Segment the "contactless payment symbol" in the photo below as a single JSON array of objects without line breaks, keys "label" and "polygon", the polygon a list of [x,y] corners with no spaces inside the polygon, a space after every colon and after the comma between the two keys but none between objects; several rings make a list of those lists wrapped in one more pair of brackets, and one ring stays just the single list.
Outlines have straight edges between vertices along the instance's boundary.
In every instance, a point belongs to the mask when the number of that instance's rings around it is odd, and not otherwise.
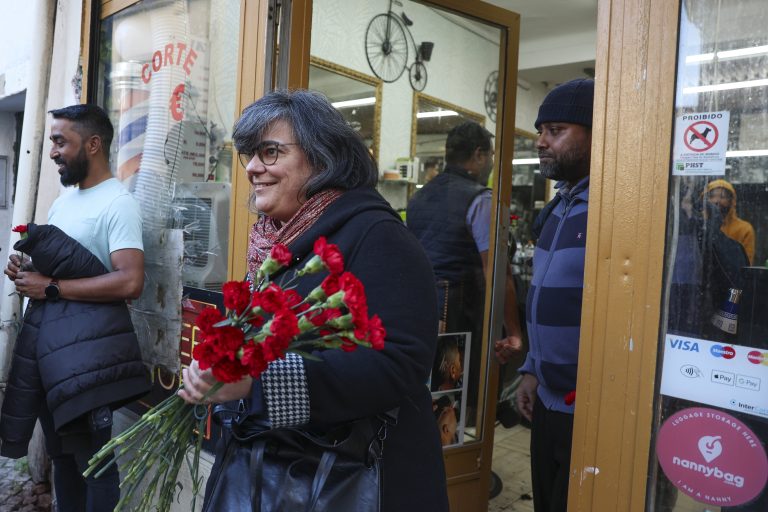
[{"label": "contactless payment symbol", "polygon": [[762,491],[768,480],[768,458],[760,440],[747,425],[728,413],[711,408],[689,408],[678,412],[668,417],[661,426],[657,438],[656,451],[659,463],[664,473],[675,486],[696,501],[714,505],[734,507],[750,502]]}]

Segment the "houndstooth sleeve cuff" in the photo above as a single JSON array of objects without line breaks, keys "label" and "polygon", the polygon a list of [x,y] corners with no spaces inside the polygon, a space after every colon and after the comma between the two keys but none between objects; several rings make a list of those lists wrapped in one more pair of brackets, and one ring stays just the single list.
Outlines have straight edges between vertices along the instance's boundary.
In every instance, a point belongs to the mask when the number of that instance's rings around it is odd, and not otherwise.
[{"label": "houndstooth sleeve cuff", "polygon": [[309,422],[310,410],[309,393],[303,361],[299,355],[288,353],[284,359],[273,361],[261,377],[263,386],[264,396],[269,414],[269,418],[273,428],[305,424]]}]

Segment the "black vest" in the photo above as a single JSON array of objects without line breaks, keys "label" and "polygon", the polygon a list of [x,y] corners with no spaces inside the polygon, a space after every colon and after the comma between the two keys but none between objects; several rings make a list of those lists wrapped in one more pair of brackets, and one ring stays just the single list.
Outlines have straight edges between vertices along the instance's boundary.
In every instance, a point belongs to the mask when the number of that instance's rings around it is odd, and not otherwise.
[{"label": "black vest", "polygon": [[406,220],[408,227],[415,235],[420,242],[433,266],[437,281],[448,281],[453,283],[475,281],[479,275],[482,281],[482,262],[470,229],[466,223],[466,214],[475,197],[487,189],[475,180],[473,176],[463,169],[447,165],[445,170],[417,191],[408,204]]}]

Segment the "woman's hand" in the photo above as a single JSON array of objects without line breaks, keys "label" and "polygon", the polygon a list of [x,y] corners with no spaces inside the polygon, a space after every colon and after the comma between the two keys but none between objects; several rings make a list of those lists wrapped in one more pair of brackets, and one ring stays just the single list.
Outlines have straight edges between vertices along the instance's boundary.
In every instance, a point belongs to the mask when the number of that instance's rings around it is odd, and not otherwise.
[{"label": "woman's hand", "polygon": [[178,396],[190,404],[199,404],[218,403],[241,399],[250,396],[252,383],[252,378],[248,375],[238,382],[223,385],[212,395],[205,397],[216,382],[210,370],[201,371],[197,361],[193,360],[191,365],[187,368],[183,369],[182,374],[183,389],[177,392]]}]

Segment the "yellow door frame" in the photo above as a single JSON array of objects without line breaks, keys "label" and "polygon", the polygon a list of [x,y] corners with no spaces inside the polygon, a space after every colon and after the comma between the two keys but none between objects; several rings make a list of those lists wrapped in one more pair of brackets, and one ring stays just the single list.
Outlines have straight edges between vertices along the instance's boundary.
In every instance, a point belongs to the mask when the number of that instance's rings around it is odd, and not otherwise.
[{"label": "yellow door frame", "polygon": [[649,0],[603,0],[598,3],[596,78],[588,234],[576,404],[568,506],[568,511],[645,511],[660,319],[667,196],[669,177],[679,5],[679,1]]},{"label": "yellow door frame", "polygon": [[[511,196],[512,164],[515,129],[515,108],[519,31],[519,15],[480,1],[467,2],[459,0],[417,0],[425,3],[494,25],[501,30],[501,48],[508,51],[500,51],[499,73],[500,83],[498,129],[497,138],[500,167],[497,171],[501,179],[494,178],[494,202],[491,216],[499,221],[491,225],[491,240],[497,240],[497,246],[490,248],[489,260],[495,263],[489,267],[485,282],[501,282],[498,287],[486,286],[486,317],[491,319],[484,327],[483,340],[500,338],[502,295],[505,272],[506,235],[497,238],[497,231],[506,234],[509,222],[508,207]],[[459,447],[446,449],[444,453],[451,510],[455,512],[475,512],[487,510],[491,468],[496,408],[496,400],[487,400],[482,391],[478,404],[485,404],[480,441]],[[307,88],[310,52],[312,0],[293,0],[289,50],[292,56],[289,62],[288,87]],[[484,343],[481,360],[481,375],[486,375],[486,389],[495,389],[498,385],[498,367],[489,357],[488,344]]]}]

